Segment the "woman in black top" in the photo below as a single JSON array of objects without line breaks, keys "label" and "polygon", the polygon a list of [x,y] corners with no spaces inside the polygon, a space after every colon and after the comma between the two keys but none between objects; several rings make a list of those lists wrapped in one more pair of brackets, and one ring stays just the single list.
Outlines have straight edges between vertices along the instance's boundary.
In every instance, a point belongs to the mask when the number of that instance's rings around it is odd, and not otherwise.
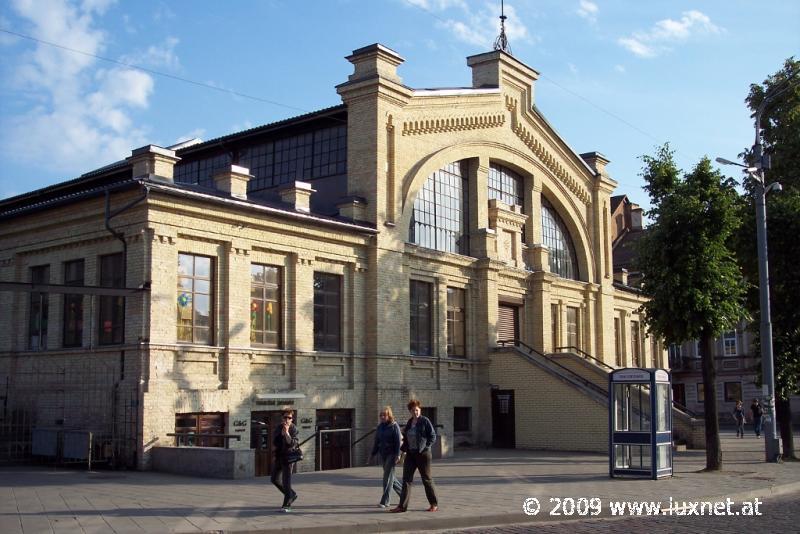
[{"label": "woman in black top", "polygon": [[408,403],[408,408],[412,416],[406,424],[403,433],[403,444],[401,448],[406,454],[403,469],[403,484],[399,505],[390,511],[396,513],[406,512],[410,499],[410,492],[415,470],[419,470],[429,505],[428,512],[438,512],[438,503],[433,480],[431,476],[431,464],[432,458],[431,447],[436,439],[435,430],[430,420],[426,417],[421,415],[421,404],[418,400],[414,399]]},{"label": "woman in black top", "polygon": [[292,423],[293,417],[293,413],[291,410],[283,411],[282,424],[276,428],[273,437],[273,448],[275,456],[272,467],[271,480],[274,485],[281,491],[284,496],[282,508],[283,512],[290,512],[292,503],[297,499],[297,494],[292,490],[291,479],[292,464],[288,462],[286,454],[291,450],[297,448],[298,444],[298,431],[296,426]]}]

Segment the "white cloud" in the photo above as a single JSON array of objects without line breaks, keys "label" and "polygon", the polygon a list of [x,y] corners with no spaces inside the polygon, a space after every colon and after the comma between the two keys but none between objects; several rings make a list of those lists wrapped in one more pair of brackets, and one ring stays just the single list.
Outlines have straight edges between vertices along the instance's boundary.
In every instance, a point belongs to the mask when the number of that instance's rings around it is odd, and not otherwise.
[{"label": "white cloud", "polygon": [[[439,20],[437,26],[448,31],[458,40],[486,49],[492,49],[495,40],[500,33],[499,6],[496,2],[485,2],[480,8],[469,4],[464,0],[403,0],[404,3],[410,4],[431,12],[456,11],[445,18],[435,16]],[[513,5],[505,3],[504,11],[507,18],[505,23],[506,35],[512,48],[514,42],[535,41],[529,34],[528,30],[517,13]]]},{"label": "white cloud", "polygon": [[597,4],[587,0],[580,0],[579,5],[576,11],[578,15],[592,23],[596,22],[596,18],[599,11]]},{"label": "white cloud", "polygon": [[614,66],[614,71],[618,72],[619,73],[625,73],[626,71],[625,67],[622,65],[618,64]]},{"label": "white cloud", "polygon": [[[39,43],[14,59],[15,86],[26,101],[28,111],[8,118],[0,130],[0,145],[6,159],[21,163],[34,163],[39,166],[60,171],[66,177],[121,159],[130,154],[131,149],[146,144],[147,131],[136,125],[134,113],[148,107],[154,90],[154,81],[148,73],[121,67],[101,68],[95,58]],[[107,43],[107,35],[98,26],[98,19],[113,2],[109,0],[14,0],[11,7],[24,22],[20,30],[39,39],[101,56]],[[169,38],[163,45],[150,47],[143,56],[152,64],[179,66],[174,50],[177,40]]]},{"label": "white cloud", "polygon": [[570,62],[567,66],[570,71],[574,76],[578,75],[579,71],[577,67],[577,66]]},{"label": "white cloud", "polygon": [[683,12],[680,20],[664,19],[656,22],[650,30],[645,32],[639,31],[628,37],[620,37],[617,43],[639,57],[647,58],[654,57],[670,49],[668,45],[688,40],[691,36],[718,34],[724,32],[724,29],[712,23],[708,16],[697,10]]},{"label": "white cloud", "polygon": [[175,48],[179,42],[178,38],[170,36],[160,45],[150,45],[145,52],[137,53],[122,57],[121,61],[139,66],[164,67],[174,70],[180,69],[180,62],[178,57],[175,53]]}]

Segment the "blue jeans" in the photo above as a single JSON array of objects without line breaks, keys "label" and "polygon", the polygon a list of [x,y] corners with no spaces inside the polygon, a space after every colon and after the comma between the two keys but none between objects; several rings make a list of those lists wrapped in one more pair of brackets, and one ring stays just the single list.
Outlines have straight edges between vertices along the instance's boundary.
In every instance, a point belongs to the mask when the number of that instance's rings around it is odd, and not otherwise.
[{"label": "blue jeans", "polygon": [[393,455],[386,455],[380,454],[380,459],[383,469],[383,493],[380,504],[388,506],[390,501],[390,493],[392,489],[400,496],[402,485],[395,476],[395,465],[397,457]]},{"label": "blue jeans", "polygon": [[762,417],[754,417],[754,429],[756,436],[760,436],[762,429]]}]

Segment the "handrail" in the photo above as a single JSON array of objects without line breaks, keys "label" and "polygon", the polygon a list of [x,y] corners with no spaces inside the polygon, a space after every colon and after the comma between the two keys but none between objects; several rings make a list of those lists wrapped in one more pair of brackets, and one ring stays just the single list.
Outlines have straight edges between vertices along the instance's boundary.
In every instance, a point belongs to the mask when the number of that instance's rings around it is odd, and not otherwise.
[{"label": "handrail", "polygon": [[562,349],[568,349],[573,352],[581,356],[586,359],[592,360],[598,364],[599,366],[604,367],[612,371],[615,369],[601,360],[591,355],[577,347],[573,346],[562,346],[554,348],[554,352],[566,352]]},{"label": "handrail", "polygon": [[672,402],[673,408],[674,408],[685,413],[691,417],[694,418],[698,418],[698,415],[696,413],[689,409],[685,406],[677,401],[676,402],[673,398]]},{"label": "handrail", "polygon": [[369,436],[376,432],[377,428],[377,427],[371,430],[358,439],[351,443],[351,446],[355,446],[355,445]]},{"label": "handrail", "polygon": [[168,433],[167,436],[171,437],[175,437],[176,446],[181,446],[181,441],[185,441],[191,438],[221,438],[225,440],[225,449],[229,449],[229,443],[230,439],[236,439],[237,441],[241,441],[241,435],[235,434],[202,433],[184,432],[178,433]]},{"label": "handrail", "polygon": [[574,378],[583,383],[587,387],[596,393],[600,393],[604,396],[608,396],[608,391],[595,383],[581,376],[565,366],[552,359],[530,346],[519,340],[498,340],[497,344],[503,347],[511,345],[521,350],[521,346],[528,350],[528,354],[535,354],[543,358],[549,362],[561,368]]}]

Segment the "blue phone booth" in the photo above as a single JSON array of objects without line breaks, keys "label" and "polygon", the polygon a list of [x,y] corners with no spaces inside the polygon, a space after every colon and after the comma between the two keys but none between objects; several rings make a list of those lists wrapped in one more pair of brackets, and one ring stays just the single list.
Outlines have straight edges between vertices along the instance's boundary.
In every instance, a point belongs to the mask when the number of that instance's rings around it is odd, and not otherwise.
[{"label": "blue phone booth", "polygon": [[655,479],[672,476],[672,464],[671,375],[664,369],[626,368],[613,371],[609,376],[609,457],[611,477],[635,477]]}]

